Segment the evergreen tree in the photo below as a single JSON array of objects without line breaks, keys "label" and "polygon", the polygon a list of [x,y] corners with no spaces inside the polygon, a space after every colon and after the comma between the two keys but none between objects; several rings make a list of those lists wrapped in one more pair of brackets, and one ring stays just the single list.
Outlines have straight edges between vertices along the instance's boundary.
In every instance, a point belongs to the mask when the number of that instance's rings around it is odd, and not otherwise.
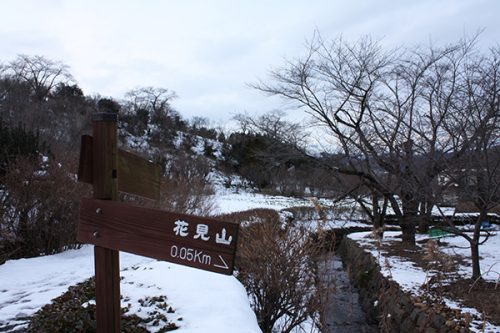
[{"label": "evergreen tree", "polygon": [[32,156],[33,158],[41,151],[45,150],[45,144],[41,144],[40,141],[39,134],[25,128],[23,125],[19,124],[15,127],[11,128],[0,119],[0,176],[3,176],[8,168],[9,162],[13,161],[19,156]]}]

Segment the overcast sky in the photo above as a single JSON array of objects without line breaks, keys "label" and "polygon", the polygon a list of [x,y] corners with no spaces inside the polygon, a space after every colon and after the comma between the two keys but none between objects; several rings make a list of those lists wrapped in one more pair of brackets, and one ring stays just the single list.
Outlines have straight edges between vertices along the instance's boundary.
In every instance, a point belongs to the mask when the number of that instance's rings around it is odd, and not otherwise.
[{"label": "overcast sky", "polygon": [[160,87],[175,91],[179,97],[173,104],[183,117],[204,116],[215,122],[223,122],[244,111],[257,114],[280,107],[280,102],[248,88],[246,84],[265,78],[270,69],[282,65],[285,59],[292,59],[301,55],[305,49],[305,42],[317,29],[325,39],[334,38],[342,34],[346,39],[355,40],[368,33],[388,46],[427,44],[443,45],[484,28],[479,42],[485,47],[499,44],[500,31],[500,0],[349,0],[269,1],[251,0],[245,1],[133,0],[31,0],[2,0],[0,16],[0,62],[12,61],[18,54],[39,55],[64,62],[86,94],[100,93],[105,96],[120,98],[130,89],[145,86]]}]

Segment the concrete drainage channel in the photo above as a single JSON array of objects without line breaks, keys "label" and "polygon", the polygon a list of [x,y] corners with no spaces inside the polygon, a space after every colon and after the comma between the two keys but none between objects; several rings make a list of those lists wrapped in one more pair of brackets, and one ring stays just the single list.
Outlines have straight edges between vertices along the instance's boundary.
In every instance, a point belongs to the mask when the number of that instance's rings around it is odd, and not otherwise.
[{"label": "concrete drainage channel", "polygon": [[[372,333],[379,332],[378,323],[367,320],[366,314],[362,308],[358,291],[350,282],[349,275],[343,264],[341,257],[336,254],[328,254],[321,260],[321,269],[323,282],[328,284],[332,289],[325,315],[324,321],[326,328],[323,333],[349,333],[353,332],[360,333]],[[349,233],[370,230],[369,228],[356,228],[352,229],[340,229],[331,231],[332,233],[329,237],[337,240],[336,249],[337,250],[343,238]]]},{"label": "concrete drainage channel", "polygon": [[325,318],[326,329],[323,333],[349,333],[353,332],[366,333],[372,333],[379,332],[377,323],[369,324],[359,301],[359,295],[356,288],[351,285],[348,274],[344,268],[341,258],[336,255],[329,255],[323,263],[323,273],[324,282],[330,284],[333,290],[329,298],[329,303],[326,311]]},{"label": "concrete drainage channel", "polygon": [[[332,239],[342,239],[341,245],[335,249],[339,256],[330,255],[327,260],[323,260],[322,274],[325,282],[336,288],[331,294],[327,315],[323,319],[328,325],[324,332],[328,333],[349,332],[381,332],[432,333],[470,332],[468,323],[463,320],[456,320],[454,316],[442,311],[438,302],[434,308],[433,304],[423,307],[413,299],[411,295],[404,292],[396,282],[386,277],[381,273],[377,261],[371,254],[364,251],[356,242],[344,237],[350,230],[337,230]],[[359,288],[359,291],[352,287],[349,281],[348,274]],[[347,270],[342,266],[342,262],[346,263]]]}]

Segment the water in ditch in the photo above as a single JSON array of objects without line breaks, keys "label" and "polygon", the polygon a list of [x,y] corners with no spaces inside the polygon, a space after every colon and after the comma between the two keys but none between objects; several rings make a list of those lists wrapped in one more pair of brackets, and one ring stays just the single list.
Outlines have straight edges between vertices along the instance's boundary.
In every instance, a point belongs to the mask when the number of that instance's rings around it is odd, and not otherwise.
[{"label": "water in ditch", "polygon": [[324,273],[323,276],[324,282],[329,284],[332,288],[327,309],[325,318],[326,326],[324,333],[372,333],[379,332],[377,325],[368,324],[366,318],[365,314],[361,307],[359,300],[359,295],[356,289],[350,283],[348,275],[339,256],[335,255],[331,255],[324,262],[322,269]]}]

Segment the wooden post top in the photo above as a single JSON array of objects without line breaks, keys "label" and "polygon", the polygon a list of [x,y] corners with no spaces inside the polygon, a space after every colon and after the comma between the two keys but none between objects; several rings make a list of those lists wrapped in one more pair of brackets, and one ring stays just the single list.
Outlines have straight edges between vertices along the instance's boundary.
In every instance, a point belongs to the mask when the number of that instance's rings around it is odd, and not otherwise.
[{"label": "wooden post top", "polygon": [[92,121],[95,122],[117,122],[118,116],[119,115],[115,112],[97,112],[92,114]]}]

